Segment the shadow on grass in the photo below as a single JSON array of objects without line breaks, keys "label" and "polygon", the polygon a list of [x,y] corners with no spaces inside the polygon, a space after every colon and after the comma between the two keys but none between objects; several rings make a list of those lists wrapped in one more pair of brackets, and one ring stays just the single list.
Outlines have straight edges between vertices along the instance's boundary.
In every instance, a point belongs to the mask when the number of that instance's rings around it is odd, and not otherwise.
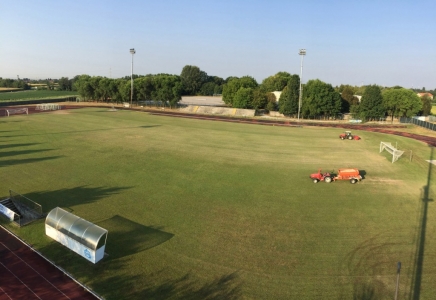
[{"label": "shadow on grass", "polygon": [[14,144],[0,145],[0,150],[2,149],[11,148],[20,147],[24,147],[38,145],[41,143],[22,143],[20,144]]},{"label": "shadow on grass", "polygon": [[[71,134],[89,132],[109,131],[114,130],[128,129],[149,128],[155,127],[159,127],[162,125],[145,125],[143,126],[122,127],[107,128],[95,129],[85,130],[65,131],[55,132],[51,132],[50,135],[65,134]],[[44,136],[48,134],[46,133],[39,133],[41,134],[37,134],[25,135],[26,134],[21,135],[7,136],[2,136],[5,137],[15,137],[36,136]]]},{"label": "shadow on grass", "polygon": [[[15,132],[18,130],[0,130],[0,136],[0,137],[4,137],[1,135],[3,133],[9,132],[7,133],[11,132]],[[1,120],[0,122],[1,124]]]},{"label": "shadow on grass", "polygon": [[23,155],[38,153],[43,152],[49,151],[53,151],[55,149],[37,149],[35,150],[28,150],[10,151],[0,152],[0,156],[3,158],[12,156]]},{"label": "shadow on grass", "polygon": [[[164,273],[169,273],[162,271],[147,275],[139,276],[118,276],[118,275],[96,281],[93,286],[97,292],[103,291],[108,293],[102,296],[115,299],[119,297],[123,299],[142,299],[153,300],[176,299],[199,300],[233,300],[242,299],[242,282],[237,273],[232,273],[224,275],[203,284],[198,284],[198,279],[191,272],[184,275],[173,279],[161,280],[166,277]],[[115,288],[120,286],[120,290]],[[112,265],[110,269],[114,269]],[[154,283],[159,282],[159,284]]]},{"label": "shadow on grass", "polygon": [[62,157],[64,156],[52,156],[50,157],[37,158],[19,159],[9,159],[4,161],[0,161],[0,168],[2,167],[16,165],[22,164],[31,163],[42,161],[57,159]]},{"label": "shadow on grass", "polygon": [[131,187],[93,187],[79,186],[79,187],[63,189],[54,191],[44,191],[27,193],[24,196],[42,205],[44,213],[47,213],[55,207],[62,207],[72,212],[75,211],[69,207],[81,204],[91,203],[98,200],[123,191]]},{"label": "shadow on grass", "polygon": [[153,287],[147,287],[142,291],[138,293],[139,298],[144,299],[189,299],[193,300],[208,299],[222,299],[233,300],[240,299],[242,295],[241,290],[241,284],[237,273],[233,273],[226,275],[224,275],[210,282],[198,287],[195,282],[194,276],[189,273],[182,277],[169,281],[163,284]]},{"label": "shadow on grass", "polygon": [[108,237],[105,252],[109,255],[107,259],[111,260],[130,255],[155,247],[163,243],[172,238],[175,235],[161,230],[163,228],[152,226],[147,226],[137,223],[118,215],[116,215],[108,219],[95,223],[98,225],[108,230]]},{"label": "shadow on grass", "polygon": [[[424,262],[425,245],[426,237],[427,226],[428,210],[428,204],[434,200],[430,198],[430,188],[433,164],[429,162],[428,167],[427,182],[422,191],[422,195],[420,203],[420,214],[418,230],[417,235],[415,256],[414,257],[413,275],[412,280],[409,299],[418,300],[421,298],[421,288],[423,272]],[[434,148],[429,144],[430,150],[430,156],[429,160],[432,161],[434,154]]]},{"label": "shadow on grass", "polygon": [[46,152],[55,150],[53,149],[33,149],[35,150],[29,149],[24,150],[8,151],[1,151],[1,150],[9,148],[22,147],[27,147],[40,144],[38,143],[21,143],[17,144],[0,145],[0,156],[2,159],[0,162],[0,167],[29,163],[54,159],[59,158],[63,156],[40,157],[39,158],[13,159],[8,159],[9,157],[16,156],[34,154]]},{"label": "shadow on grass", "polygon": [[[165,277],[164,271],[141,276],[135,275],[115,275],[104,278],[99,277],[100,272],[96,271],[94,275],[97,279],[91,287],[98,293],[109,299],[135,299],[160,300],[164,299],[169,300],[173,299],[202,300],[206,299],[211,300],[233,300],[242,299],[242,287],[241,280],[236,273],[232,273],[221,276],[209,282],[198,284],[198,280],[190,273],[174,279],[160,280],[159,276]],[[95,266],[106,274],[117,274],[123,267],[120,261],[117,261]]]}]

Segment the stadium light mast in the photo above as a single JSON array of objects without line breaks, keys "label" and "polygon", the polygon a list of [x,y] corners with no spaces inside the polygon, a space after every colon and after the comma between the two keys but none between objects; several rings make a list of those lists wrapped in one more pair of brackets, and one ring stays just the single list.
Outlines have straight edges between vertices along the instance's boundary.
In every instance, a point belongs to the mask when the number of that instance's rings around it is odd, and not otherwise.
[{"label": "stadium light mast", "polygon": [[306,54],[306,49],[301,49],[299,50],[299,54],[301,57],[301,63],[300,80],[300,85],[299,98],[298,115],[298,122],[300,119],[300,113],[302,101],[302,85],[303,67],[303,63],[304,57]]},{"label": "stadium light mast", "polygon": [[130,107],[132,107],[133,95],[133,57],[136,52],[134,48],[131,48],[130,51],[131,55],[132,53],[131,71],[131,96]]}]

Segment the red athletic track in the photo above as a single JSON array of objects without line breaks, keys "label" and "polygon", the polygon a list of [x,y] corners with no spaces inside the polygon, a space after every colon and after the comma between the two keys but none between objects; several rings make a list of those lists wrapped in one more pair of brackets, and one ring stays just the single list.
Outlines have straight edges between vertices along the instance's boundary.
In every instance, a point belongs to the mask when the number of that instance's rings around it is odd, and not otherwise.
[{"label": "red athletic track", "polygon": [[256,124],[262,125],[295,127],[308,126],[331,127],[346,129],[369,131],[401,136],[410,138],[424,142],[432,146],[436,146],[436,138],[422,135],[415,134],[392,130],[388,128],[398,128],[396,129],[406,128],[406,125],[366,125],[344,124],[330,124],[326,122],[316,122],[304,121],[300,122],[292,121],[268,120],[229,117],[221,116],[197,115],[174,112],[149,111],[151,114],[187,118],[191,118],[209,120],[232,122]]},{"label": "red athletic track", "polygon": [[[225,116],[207,115],[200,115],[176,112],[172,111],[153,110],[145,108],[140,110],[142,111],[157,115],[207,120],[243,123],[256,124],[261,125],[294,127],[309,126],[332,127],[344,129],[359,130],[376,132],[401,136],[410,138],[424,142],[432,146],[436,146],[436,138],[422,135],[415,134],[392,130],[388,128],[398,128],[396,129],[406,128],[406,125],[367,125],[345,124],[333,124],[325,122],[314,122],[303,120],[301,122],[291,121],[271,120],[242,118],[238,118]],[[62,105],[62,109],[73,109],[89,107],[108,107],[106,106],[102,106],[96,105],[92,106],[86,105],[82,106],[76,105]],[[29,114],[43,112],[36,110],[36,106],[27,106]],[[15,108],[13,107],[0,107],[0,116],[5,116],[4,110],[10,108]],[[117,107],[117,109],[127,109],[125,108],[121,108]]]},{"label": "red athletic track", "polygon": [[29,300],[34,299],[45,299],[49,300],[68,299],[90,299],[94,300],[98,299],[66,275],[20,241],[15,237],[0,227],[0,300],[23,299]]}]

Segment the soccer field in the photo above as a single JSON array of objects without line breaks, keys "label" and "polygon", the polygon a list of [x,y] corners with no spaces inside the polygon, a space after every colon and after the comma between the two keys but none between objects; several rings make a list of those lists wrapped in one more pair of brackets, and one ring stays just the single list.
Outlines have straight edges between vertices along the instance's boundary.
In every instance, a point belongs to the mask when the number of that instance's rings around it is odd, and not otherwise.
[{"label": "soccer field", "polygon": [[[352,132],[362,137],[361,141],[343,141],[338,138],[341,129],[313,127],[276,127],[163,117],[132,111],[111,112],[106,108],[90,108],[0,118],[0,197],[7,197],[9,188],[41,204],[45,212],[59,206],[108,230],[107,256],[95,266],[44,235],[44,219],[21,228],[8,227],[63,268],[107,299],[354,299],[394,299],[397,261],[402,261],[399,299],[431,299],[436,292],[436,258],[434,254],[436,219],[433,200],[436,173],[425,160],[436,156],[428,146],[412,139],[364,131]],[[355,185],[345,181],[313,184],[308,176],[320,168],[327,172],[348,167],[359,168],[365,179]],[[406,153],[392,165],[389,153],[379,153],[380,141],[390,142]]]}]

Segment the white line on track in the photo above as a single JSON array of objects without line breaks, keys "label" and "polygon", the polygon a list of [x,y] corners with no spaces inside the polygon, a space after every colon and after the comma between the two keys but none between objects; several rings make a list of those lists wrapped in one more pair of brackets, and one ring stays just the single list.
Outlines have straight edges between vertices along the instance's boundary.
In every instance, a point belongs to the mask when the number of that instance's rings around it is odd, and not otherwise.
[{"label": "white line on track", "polygon": [[[67,299],[71,299],[54,285],[46,278],[42,275],[25,261],[22,259],[15,253],[7,247],[4,243],[0,242],[0,244],[1,244],[7,249],[16,257],[30,268],[41,277],[55,289],[65,296]],[[5,266],[4,266],[2,262],[1,264],[19,280],[22,282],[18,277]],[[23,283],[26,287],[28,286]],[[37,297],[39,298],[38,295]]]}]

